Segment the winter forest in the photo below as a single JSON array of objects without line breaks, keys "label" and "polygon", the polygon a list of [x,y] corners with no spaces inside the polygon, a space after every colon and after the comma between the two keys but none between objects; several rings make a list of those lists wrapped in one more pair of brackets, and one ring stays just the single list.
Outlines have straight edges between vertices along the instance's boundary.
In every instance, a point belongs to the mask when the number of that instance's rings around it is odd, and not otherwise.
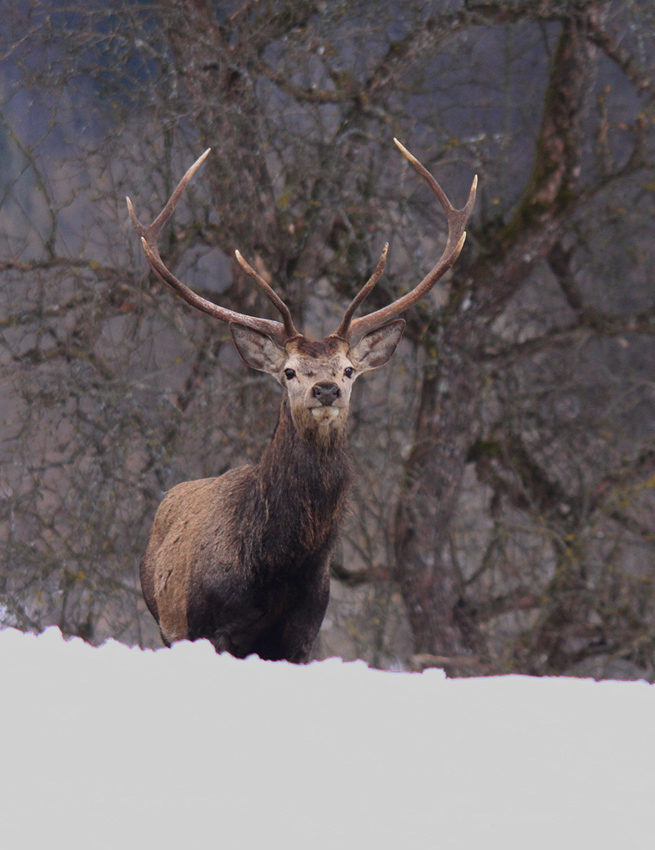
[{"label": "winter forest", "polygon": [[315,339],[329,333],[390,242],[387,270],[369,300],[376,310],[412,288],[438,259],[446,237],[444,212],[392,143],[395,136],[434,173],[456,206],[464,205],[474,173],[479,175],[478,198],[460,261],[405,318],[409,324],[393,361],[356,384],[350,413],[354,490],[332,567],[331,600],[315,653],[402,671],[440,667],[456,677],[513,673],[655,679],[655,287],[655,8],[650,0],[89,0],[24,0],[4,6],[0,39],[0,626],[38,632],[50,625],[97,645],[109,638],[131,645],[161,646],[157,626],[143,603],[137,572],[155,511],[165,492],[182,480],[212,476],[261,457],[275,424],[281,389],[267,376],[248,369],[238,357],[226,326],[186,306],[149,271],[124,203],[129,194],[143,222],[154,219],[182,174],[207,147],[213,149],[159,240],[165,264],[197,292],[235,311],[274,316],[234,258],[237,248],[290,305],[296,325]]}]

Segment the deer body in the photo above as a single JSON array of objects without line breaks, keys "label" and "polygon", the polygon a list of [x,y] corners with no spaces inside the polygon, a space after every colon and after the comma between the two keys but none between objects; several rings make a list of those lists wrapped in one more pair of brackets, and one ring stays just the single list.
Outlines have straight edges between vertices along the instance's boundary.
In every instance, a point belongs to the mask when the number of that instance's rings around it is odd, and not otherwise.
[{"label": "deer body", "polygon": [[258,464],[232,470],[217,478],[183,483],[172,489],[160,505],[142,564],[142,583],[148,607],[159,622],[164,642],[208,637],[217,649],[241,657],[254,653],[271,660],[307,661],[323,619],[329,596],[329,558],[346,500],[350,471],[343,439],[328,446],[300,437],[294,428],[286,399],[271,443]]},{"label": "deer body", "polygon": [[157,250],[156,237],[173,210],[186,185],[208,152],[191,167],[158,218],[147,228],[138,222],[128,198],[129,212],[153,270],[190,304],[228,323],[239,354],[250,367],[273,375],[285,392],[273,438],[258,464],[231,470],[220,477],[182,483],[170,490],[158,509],[141,567],[143,595],[167,645],[182,639],[208,638],[216,649],[241,657],[254,653],[271,660],[308,661],[329,599],[329,560],[346,503],[349,479],[346,425],[352,386],[358,375],[383,365],[393,355],[406,323],[396,317],[427,292],[456,259],[465,240],[464,228],[475,199],[475,182],[464,210],[454,210],[430,174],[399,144],[400,149],[431,186],[445,209],[449,225],[448,243],[440,261],[416,288],[389,306],[355,320],[352,315],[383,273],[387,245],[373,275],[350,304],[338,329],[322,341],[312,342],[295,329],[288,307],[237,252],[237,260],[282,314],[283,323],[236,313],[197,296],[166,268]]}]

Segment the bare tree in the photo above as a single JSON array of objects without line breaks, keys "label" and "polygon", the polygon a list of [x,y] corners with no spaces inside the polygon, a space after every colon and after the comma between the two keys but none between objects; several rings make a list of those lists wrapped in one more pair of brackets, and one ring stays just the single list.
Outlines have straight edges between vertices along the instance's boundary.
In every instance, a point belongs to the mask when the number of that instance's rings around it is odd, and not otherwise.
[{"label": "bare tree", "polygon": [[241,370],[221,335],[202,317],[178,313],[168,293],[149,283],[125,219],[122,197],[136,186],[154,213],[185,166],[210,145],[209,188],[195,187],[177,214],[161,256],[201,293],[243,313],[266,311],[232,258],[237,247],[298,311],[294,319],[320,336],[375,266],[382,243],[390,240],[390,263],[370,309],[381,308],[420,280],[444,235],[427,193],[398,171],[390,137],[398,135],[463,202],[473,170],[485,176],[460,267],[412,314],[397,364],[354,396],[351,412],[357,487],[336,573],[321,651],[361,655],[376,664],[445,664],[452,673],[516,670],[555,673],[574,670],[652,673],[654,666],[652,561],[653,387],[651,252],[655,22],[649,3],[582,0],[374,3],[269,1],[126,3],[118,16],[90,3],[65,12],[36,0],[5,28],[2,50],[2,258],[0,378],[2,382],[1,524],[5,555],[0,580],[4,621],[32,629],[56,621],[68,632],[153,642],[134,579],[152,514],[162,492],[182,479],[207,476],[259,455],[274,425],[275,392]]}]

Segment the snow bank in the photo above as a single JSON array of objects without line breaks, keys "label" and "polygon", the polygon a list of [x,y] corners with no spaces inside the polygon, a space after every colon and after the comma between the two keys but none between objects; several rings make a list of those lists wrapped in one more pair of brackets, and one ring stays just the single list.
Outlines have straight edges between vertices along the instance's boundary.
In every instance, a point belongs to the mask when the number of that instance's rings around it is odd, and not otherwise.
[{"label": "snow bank", "polygon": [[56,628],[34,637],[8,628],[0,633],[0,847],[30,848],[254,848],[399,848],[581,848],[652,847],[655,762],[655,687],[644,683],[512,677],[448,681],[439,671],[412,674],[372,671],[363,664],[328,660],[303,667],[216,655],[208,643],[180,643],[170,650],[146,651],[110,642],[96,649],[76,639],[64,641]]}]

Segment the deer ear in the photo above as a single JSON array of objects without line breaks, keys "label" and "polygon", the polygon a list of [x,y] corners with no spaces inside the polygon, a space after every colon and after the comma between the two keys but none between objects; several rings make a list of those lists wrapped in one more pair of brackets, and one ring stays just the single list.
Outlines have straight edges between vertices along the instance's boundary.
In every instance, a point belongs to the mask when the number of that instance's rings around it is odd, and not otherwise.
[{"label": "deer ear", "polygon": [[393,355],[400,340],[406,324],[403,319],[399,319],[382,326],[368,333],[349,350],[349,357],[358,371],[362,372],[377,368],[385,364]]},{"label": "deer ear", "polygon": [[287,356],[286,351],[281,347],[269,336],[261,332],[233,322],[229,326],[236,348],[242,358],[251,368],[269,373],[276,376],[283,366]]}]

